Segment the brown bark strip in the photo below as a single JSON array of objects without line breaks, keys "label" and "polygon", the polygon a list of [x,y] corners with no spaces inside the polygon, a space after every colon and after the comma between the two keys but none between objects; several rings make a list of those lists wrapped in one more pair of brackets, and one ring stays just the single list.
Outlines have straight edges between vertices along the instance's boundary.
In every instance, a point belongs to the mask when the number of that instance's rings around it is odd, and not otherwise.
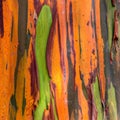
[{"label": "brown bark strip", "polygon": [[112,0],[112,4],[115,8],[116,1],[117,0]]},{"label": "brown bark strip", "polygon": [[118,29],[119,23],[118,18],[119,14],[118,10],[115,10],[114,15],[114,30],[112,43],[110,55],[110,59],[112,63],[113,59],[112,56],[112,52],[114,49],[116,53],[116,47],[118,40]]},{"label": "brown bark strip", "polygon": [[[78,120],[79,118],[79,113],[80,107],[78,101],[78,91],[75,84],[76,70],[75,72],[76,62],[76,55],[74,45],[74,40],[73,25],[73,17],[72,4],[70,1],[69,6],[69,24],[67,24],[67,49],[68,65],[69,72],[68,87],[68,105],[69,115],[70,119],[73,119]],[[73,57],[73,64],[72,62],[71,58],[72,59]],[[68,30],[69,27],[69,32]],[[70,36],[71,34],[71,38]]]},{"label": "brown bark strip", "polygon": [[117,10],[114,12],[114,31],[113,42],[117,41],[118,39],[118,18],[119,14]]}]

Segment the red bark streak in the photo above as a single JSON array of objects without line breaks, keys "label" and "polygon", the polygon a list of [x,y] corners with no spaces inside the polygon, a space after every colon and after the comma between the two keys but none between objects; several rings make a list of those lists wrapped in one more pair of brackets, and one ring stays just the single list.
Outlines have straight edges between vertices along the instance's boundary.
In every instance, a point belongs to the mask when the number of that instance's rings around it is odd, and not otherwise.
[{"label": "red bark streak", "polygon": [[[47,44],[46,56],[47,64],[48,73],[51,78],[51,69],[52,71],[51,64],[52,64],[51,61],[52,47],[53,49],[54,38],[53,40],[54,33],[56,22],[57,15],[56,12],[53,14],[53,21],[50,33]],[[54,9],[54,8],[53,7],[53,9]]]},{"label": "red bark streak", "polygon": [[119,14],[117,10],[114,12],[114,30],[113,41],[113,45],[115,45],[118,40],[118,24],[119,24],[118,20],[118,16]]},{"label": "red bark streak", "polygon": [[112,43],[111,47],[110,58],[111,64],[113,60],[112,55],[112,50],[113,48],[116,52],[116,47],[118,39],[118,28],[119,24],[118,26],[119,22],[118,20],[119,12],[118,10],[115,10],[114,15],[114,30]]},{"label": "red bark streak", "polygon": [[34,105],[35,109],[38,103],[39,97],[39,89],[37,75],[37,70],[36,72],[37,69],[36,64],[35,60],[36,62],[35,57],[34,48],[32,44],[31,60],[32,59],[31,65],[29,71],[30,71],[31,79],[31,95],[33,96],[34,100]]},{"label": "red bark streak", "polygon": [[51,92],[53,97],[56,98],[55,94],[56,90],[56,86],[51,80],[50,82],[50,86]]},{"label": "red bark streak", "polygon": [[50,120],[50,115],[48,114],[50,114],[49,111],[50,110],[46,110],[44,111],[43,120]]},{"label": "red bark streak", "polygon": [[118,40],[118,11],[116,10],[114,14],[114,33],[113,40],[114,42]]},{"label": "red bark streak", "polygon": [[34,0],[34,7],[36,11],[37,15],[38,16],[40,12],[41,6],[41,4],[39,0]]},{"label": "red bark streak", "polygon": [[53,111],[52,100],[51,101],[50,105],[48,105],[48,109],[44,110],[43,119],[44,120],[55,120]]},{"label": "red bark streak", "polygon": [[115,6],[116,0],[112,0],[112,5]]}]

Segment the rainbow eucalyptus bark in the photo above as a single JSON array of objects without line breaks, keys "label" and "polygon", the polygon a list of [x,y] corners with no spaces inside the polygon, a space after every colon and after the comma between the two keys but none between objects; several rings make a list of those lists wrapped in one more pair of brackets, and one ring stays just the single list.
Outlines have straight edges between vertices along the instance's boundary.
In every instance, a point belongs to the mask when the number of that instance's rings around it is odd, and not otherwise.
[{"label": "rainbow eucalyptus bark", "polygon": [[[94,119],[99,120],[103,120],[103,110],[100,97],[100,90],[98,77],[95,77],[95,80],[92,85],[92,89],[93,101],[94,102],[93,107],[96,106],[96,110],[92,112],[98,112],[94,114],[96,114],[96,115]],[[94,117],[93,115],[92,119]]]},{"label": "rainbow eucalyptus bark", "polygon": [[[18,10],[18,42],[17,57],[16,66],[14,74],[14,91],[13,95],[12,95],[10,100],[11,106],[10,106],[12,110],[11,109],[10,114],[11,118],[9,119],[22,119],[22,115],[24,115],[26,103],[25,92],[25,82],[26,84],[25,71],[26,67],[27,55],[28,48],[26,47],[27,43],[29,47],[29,40],[25,40],[27,39],[27,24],[28,16],[27,18],[28,4],[28,0],[23,0],[25,1],[20,0],[16,1],[18,2],[18,7],[19,5]],[[13,30],[14,27],[16,26],[12,26],[11,31],[12,32],[10,33],[14,35]],[[14,25],[16,21],[12,21],[12,25]],[[12,40],[14,36],[13,36],[11,35],[11,40],[12,42]],[[13,16],[12,20],[15,20],[15,17]],[[14,116],[12,116],[13,112],[14,110]],[[21,114],[21,116],[18,115]],[[22,110],[22,114],[21,112]],[[16,8],[17,10],[17,7]]]},{"label": "rainbow eucalyptus bark", "polygon": [[[52,23],[52,16],[51,11],[49,6],[45,5],[44,5],[41,10],[37,21],[36,32],[35,50],[35,52],[36,60],[38,73],[39,87],[40,97],[38,103],[38,105],[34,113],[34,120],[42,120],[44,115],[45,118],[51,118],[50,114],[46,117],[44,114],[44,112],[51,112],[48,110],[50,110],[49,108],[51,107],[51,103],[52,97],[51,99],[50,84],[50,76],[49,78],[46,62],[46,53],[47,41],[49,36],[50,30]],[[55,119],[57,119],[55,109],[54,111]]]},{"label": "rainbow eucalyptus bark", "polygon": [[86,120],[120,120],[120,0],[0,0],[0,89],[0,120],[33,120]]},{"label": "rainbow eucalyptus bark", "polygon": [[[119,44],[118,40],[120,36],[119,34],[118,36],[119,22],[118,17],[119,15],[117,11],[120,9],[119,5],[117,0],[112,0],[111,2],[106,0],[102,0],[101,3],[101,22],[102,34],[104,41],[104,48],[105,54],[104,52],[105,66],[105,72],[107,84],[106,87],[106,118],[111,120],[115,119],[114,120],[120,119],[120,103],[119,101],[120,97],[119,93],[120,89],[119,90],[118,84],[120,84],[119,80],[118,80],[120,77],[119,70],[120,72],[120,67],[118,66],[118,62],[120,59],[119,53],[120,53],[118,49]],[[104,17],[104,18],[102,17],[103,15]],[[104,14],[103,12],[104,10]]]}]

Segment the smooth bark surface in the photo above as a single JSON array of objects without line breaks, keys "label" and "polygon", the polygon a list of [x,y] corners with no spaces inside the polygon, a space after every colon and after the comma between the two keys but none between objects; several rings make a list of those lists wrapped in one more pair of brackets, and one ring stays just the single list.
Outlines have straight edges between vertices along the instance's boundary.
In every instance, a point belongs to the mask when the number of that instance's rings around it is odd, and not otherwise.
[{"label": "smooth bark surface", "polygon": [[120,0],[0,0],[0,89],[0,120],[67,120],[120,120],[120,26]]}]

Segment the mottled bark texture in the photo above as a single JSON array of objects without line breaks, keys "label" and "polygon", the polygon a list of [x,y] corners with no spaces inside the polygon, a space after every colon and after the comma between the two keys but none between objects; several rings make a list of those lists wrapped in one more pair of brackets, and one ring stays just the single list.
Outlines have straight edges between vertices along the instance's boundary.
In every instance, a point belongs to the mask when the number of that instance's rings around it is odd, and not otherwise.
[{"label": "mottled bark texture", "polygon": [[0,120],[73,120],[120,120],[120,0],[0,0],[0,89]]}]

